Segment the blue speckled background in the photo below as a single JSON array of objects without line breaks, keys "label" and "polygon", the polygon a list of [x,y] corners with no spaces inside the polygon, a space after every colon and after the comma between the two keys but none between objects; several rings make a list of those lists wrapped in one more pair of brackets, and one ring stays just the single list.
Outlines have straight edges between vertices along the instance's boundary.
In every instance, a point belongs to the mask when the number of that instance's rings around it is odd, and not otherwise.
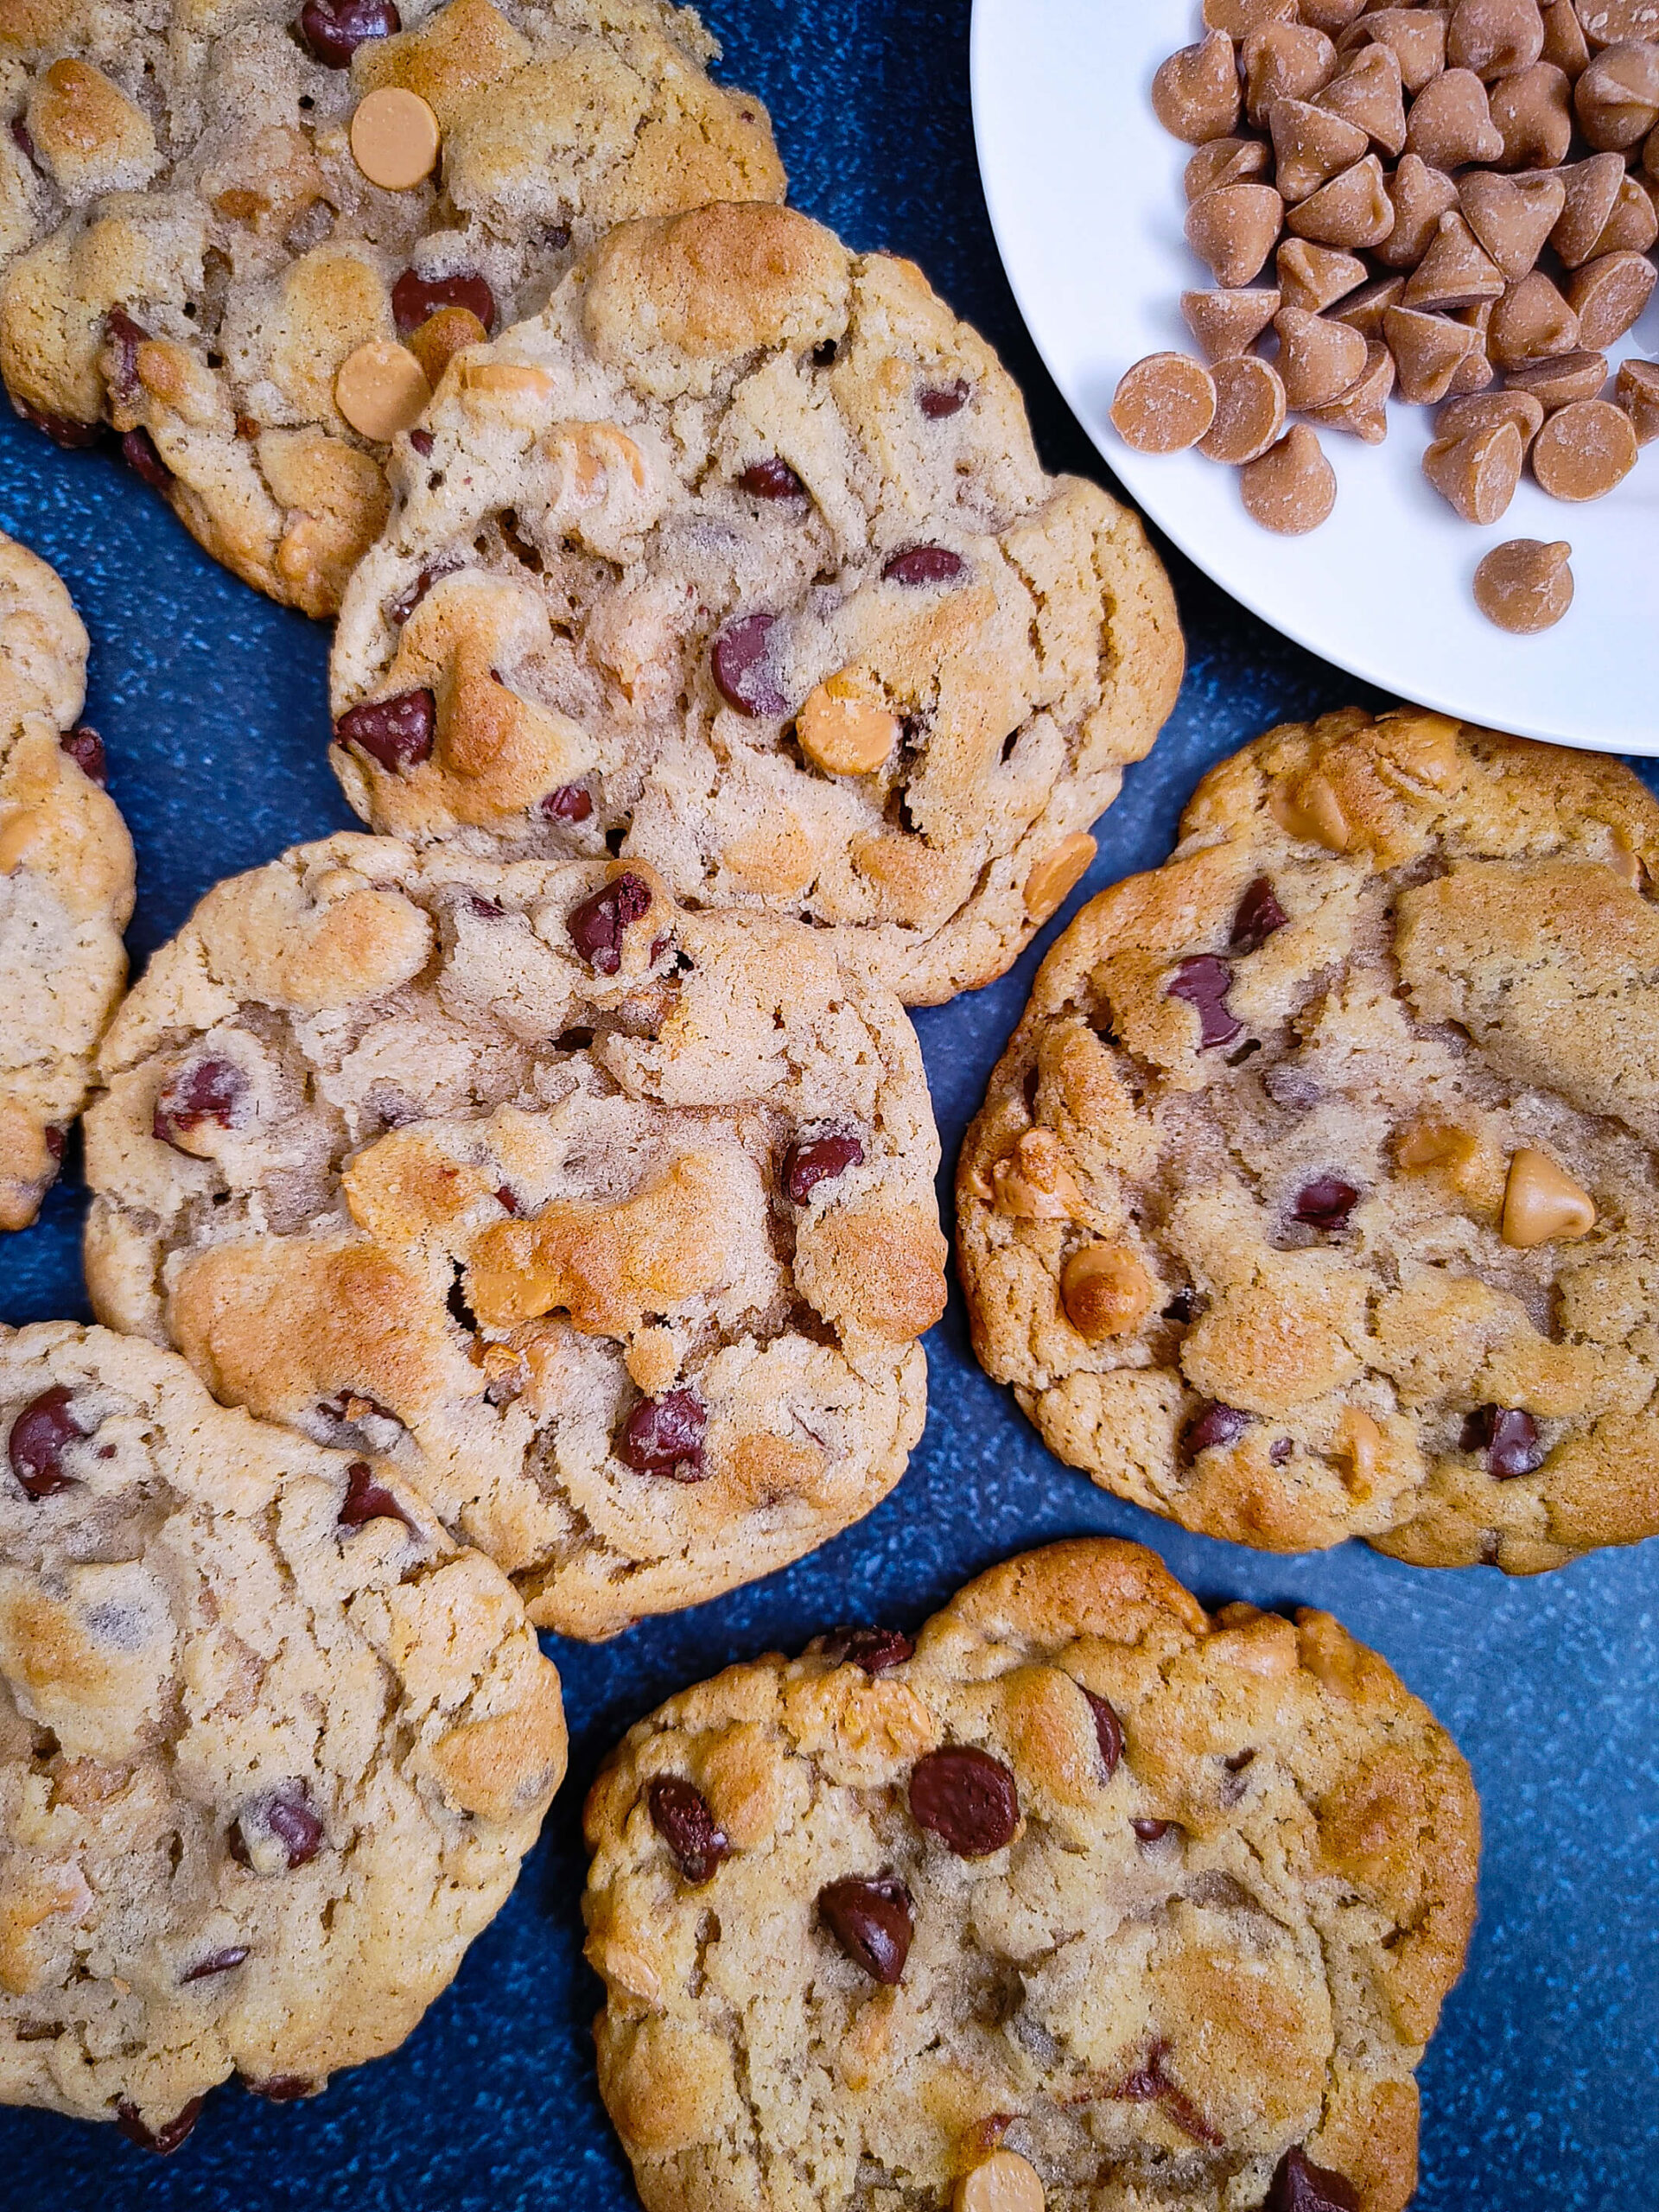
[{"label": "blue speckled background", "polygon": [[[404,2049],[304,2105],[275,2109],[226,2087],[179,2154],[162,2163],[100,2130],[32,2113],[0,2114],[0,2204],[38,2212],[516,2212],[547,2206],[616,2212],[636,2202],[594,2087],[588,2026],[599,1988],[580,1960],[578,1807],[598,1758],[628,1723],[682,1683],[849,1617],[914,1624],[968,1575],[1020,1547],[1078,1531],[1121,1531],[1151,1543],[1204,1598],[1325,1605],[1383,1652],[1451,1726],[1475,1766],[1487,1817],[1480,1920],[1469,1966],[1424,2065],[1421,2212],[1639,2212],[1659,2204],[1659,1768],[1651,1694],[1659,1677],[1659,1548],[1595,1558],[1537,1582],[1411,1570],[1354,1546],[1323,1557],[1276,1560],[1187,1536],[1107,1497],[1057,1463],[970,1359],[959,1296],[931,1341],[933,1415],[905,1482],[874,1516],[810,1560],[748,1591],[594,1649],[556,1643],[574,1735],[571,1777],[512,1899]],[[325,632],[257,598],[210,563],[133,478],[105,454],[63,455],[0,411],[0,522],[60,568],[93,635],[89,718],[103,733],[140,861],[135,960],[173,931],[211,882],[349,821],[324,761]],[[1098,460],[1042,376],[1001,276],[976,179],[968,99],[969,0],[710,0],[729,75],[768,100],[799,205],[860,245],[912,254],[1024,378],[1047,464],[1098,474]],[[1088,892],[1162,856],[1180,807],[1205,766],[1271,722],[1347,702],[1358,687],[1278,639],[1175,562],[1192,666],[1173,721],[1104,823]],[[998,987],[919,1019],[948,1165],[1027,992],[1035,954]],[[0,1246],[0,1314],[9,1322],[85,1313],[73,1172],[34,1230]]]}]

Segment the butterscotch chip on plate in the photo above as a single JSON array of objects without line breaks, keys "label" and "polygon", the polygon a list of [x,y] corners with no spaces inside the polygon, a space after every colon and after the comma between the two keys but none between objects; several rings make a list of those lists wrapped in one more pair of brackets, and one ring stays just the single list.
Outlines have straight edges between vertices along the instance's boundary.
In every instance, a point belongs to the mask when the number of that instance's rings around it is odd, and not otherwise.
[{"label": "butterscotch chip on plate", "polygon": [[765,111],[752,96],[714,84],[706,67],[718,49],[691,11],[654,0],[248,0],[210,9],[194,0],[147,0],[146,6],[17,7],[9,16],[5,40],[12,132],[0,149],[0,371],[16,407],[65,444],[87,443],[107,424],[122,435],[129,460],[213,556],[264,593],[317,616],[334,613],[348,572],[387,519],[386,446],[418,413],[417,377],[435,365],[409,350],[435,315],[461,307],[494,329],[541,307],[553,282],[615,221],[719,200],[781,200],[785,184]]},{"label": "butterscotch chip on plate", "polygon": [[0,1231],[27,1228],[59,1172],[68,1130],[86,1098],[98,1042],[119,997],[127,970],[122,936],[134,906],[134,861],[129,833],[106,789],[105,751],[97,732],[80,723],[88,647],[87,635],[56,573],[25,547],[0,533]]},{"label": "butterscotch chip on plate", "polygon": [[1636,465],[1639,446],[1630,416],[1616,404],[1601,398],[1571,402],[1550,416],[1533,442],[1529,458],[1535,477],[1543,490],[1557,499],[1580,502],[1599,499],[1614,490]]},{"label": "butterscotch chip on plate", "polygon": [[1463,1961],[1473,1916],[1480,1815],[1467,1765],[1430,1712],[1329,1615],[1304,1610],[1294,1621],[1232,1604],[1211,1615],[1140,1546],[1095,1538],[1018,1556],[969,1583],[918,1633],[840,1628],[792,1661],[773,1654],[682,1692],[635,1726],[601,1771],[586,1803],[588,1956],[606,1985],[596,2032],[600,2085],[648,2212],[741,2212],[779,2199],[772,2176],[811,2174],[794,2201],[823,2212],[1060,2212],[1120,2203],[1279,2212],[1401,2212],[1415,2184],[1418,2064]]},{"label": "butterscotch chip on plate", "polygon": [[390,2051],[413,2030],[506,1897],[565,1769],[565,1730],[558,1677],[499,1569],[450,1541],[420,1495],[380,1456],[333,1451],[217,1405],[175,1355],[101,1330],[47,1323],[0,1338],[0,2074],[6,2101],[117,2124],[131,2140],[156,2152],[177,2148],[213,2087],[231,2077],[278,2101],[315,2094],[333,2072]]},{"label": "butterscotch chip on plate", "polygon": [[[1311,1549],[1356,1535],[1420,1565],[1494,1564],[1522,1573],[1659,1532],[1659,1464],[1646,1288],[1658,1227],[1659,1039],[1643,982],[1658,952],[1659,802],[1616,762],[1492,734],[1411,709],[1375,720],[1356,709],[1274,731],[1206,776],[1183,818],[1184,841],[1164,867],[1121,883],[1085,906],[1050,954],[958,1163],[958,1254],[977,1353],[1060,1456],[1109,1490],[1202,1533],[1269,1549]],[[1150,1287],[1139,1319],[1108,1332],[1065,1297],[1077,1254],[1100,1245]],[[999,1163],[1036,1153],[1065,1207],[1040,1217],[1008,1207]],[[1549,551],[1533,607],[1548,613],[1566,547]],[[1528,588],[1513,569],[1488,583],[1516,605]]]},{"label": "butterscotch chip on plate", "polygon": [[422,1486],[445,1524],[514,1576],[538,1624],[592,1637],[715,1594],[795,1559],[872,1508],[898,1478],[924,1421],[926,1363],[918,1340],[944,1310],[944,1249],[932,1187],[938,1147],[915,1033],[893,997],[841,969],[828,943],[800,925],[679,911],[652,871],[613,860],[498,863],[345,834],[219,886],[152,963],[105,1041],[103,1096],[87,1122],[87,1279],[102,1319],[182,1351],[218,1396],[325,1442],[377,1454]]},{"label": "butterscotch chip on plate", "polygon": [[1216,415],[1217,389],[1208,369],[1200,362],[1175,352],[1149,355],[1132,365],[1119,380],[1109,414],[1114,426],[1125,442],[1139,452],[1167,453],[1184,449],[1198,442],[1209,430]]},{"label": "butterscotch chip on plate", "polygon": [[[505,857],[620,855],[646,864],[683,899],[803,920],[912,1002],[934,1002],[1002,973],[1038,926],[1031,887],[1104,810],[1173,706],[1184,656],[1172,591],[1136,518],[1093,485],[1043,473],[1017,389],[988,346],[934,296],[914,265],[886,254],[857,255],[801,214],[751,205],[620,226],[562,283],[544,314],[450,368],[420,429],[394,451],[398,512],[353,582],[335,639],[334,763],[353,805],[378,830]],[[1126,399],[1173,391],[1180,439],[1208,429],[1214,400],[1205,365],[1175,355],[1135,372]],[[1147,405],[1136,416],[1153,435],[1168,410]]]},{"label": "butterscotch chip on plate", "polygon": [[1246,511],[1263,527],[1282,535],[1300,536],[1323,524],[1334,507],[1337,488],[1335,474],[1319,443],[1317,433],[1305,423],[1297,423],[1266,453],[1241,469],[1240,493]]}]

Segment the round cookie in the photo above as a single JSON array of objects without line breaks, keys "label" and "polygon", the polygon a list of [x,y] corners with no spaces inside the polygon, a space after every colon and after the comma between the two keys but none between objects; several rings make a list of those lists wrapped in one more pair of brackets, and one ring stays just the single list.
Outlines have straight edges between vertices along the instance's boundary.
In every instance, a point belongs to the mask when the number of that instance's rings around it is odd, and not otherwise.
[{"label": "round cookie", "polygon": [[650,863],[683,901],[798,917],[832,934],[911,1003],[934,1002],[999,975],[1082,875],[1095,849],[1088,828],[1118,793],[1123,764],[1145,753],[1174,702],[1184,652],[1169,583],[1136,518],[1093,484],[1043,474],[1017,390],[987,345],[945,308],[908,261],[853,252],[793,211],[751,204],[621,226],[561,283],[543,315],[453,366],[419,429],[393,447],[394,515],[346,596],[332,664],[338,772],[353,806],[378,830],[515,855],[621,852]]},{"label": "round cookie", "polygon": [[648,2212],[735,2212],[759,2204],[831,2212],[1045,2212],[1136,2206],[1167,2212],[1399,2212],[1415,2186],[1418,2099],[1413,2074],[1463,1960],[1474,1913],[1479,1812],[1466,1764],[1426,1707],[1328,1615],[1304,1610],[1294,1622],[1236,1604],[1210,1618],[1147,1550],[1103,1538],[1065,1543],[1014,1560],[973,1581],[911,1642],[893,1630],[839,1630],[791,1662],[774,1654],[683,1692],[634,1727],[597,1779],[588,1802],[587,1954],[607,1987],[596,2029],[601,2084]]},{"label": "round cookie", "polygon": [[713,1595],[791,1561],[871,1509],[898,1478],[925,1420],[926,1357],[916,1339],[943,1312],[944,1252],[933,1186],[938,1147],[915,1033],[891,995],[842,974],[823,940],[791,925],[677,912],[655,878],[614,861],[491,862],[344,834],[216,887],[135,988],[105,1042],[103,1096],[87,1120],[87,1277],[100,1319],[181,1349],[220,1400],[389,1459],[419,1482],[448,1526],[514,1574],[538,1624],[592,1637]]},{"label": "round cookie", "polygon": [[1305,1550],[1357,1535],[1412,1562],[1537,1571],[1659,1531],[1659,1364],[1647,1322],[1659,1250],[1659,804],[1624,766],[1402,710],[1375,720],[1356,709],[1273,731],[1203,779],[1172,860],[1091,901],[1053,948],[960,1155],[959,1256],[980,1360],[1014,1392],[1053,1450],[1109,1490],[1203,1533],[1272,1549]]},{"label": "round cookie", "polygon": [[412,2030],[505,1897],[565,1768],[560,1685],[505,1578],[478,1553],[454,1548],[424,1503],[388,1465],[327,1450],[215,1405],[182,1361],[149,1344],[61,1323],[0,1334],[0,2100],[109,2120],[149,2149],[175,2149],[212,2088],[232,2075],[279,2101],[315,2093],[334,2070],[389,2051]]},{"label": "round cookie", "polygon": [[27,1228],[59,1172],[67,1131],[86,1102],[94,1052],[126,978],[124,931],[134,899],[134,855],[125,824],[105,790],[105,750],[96,733],[76,721],[85,699],[87,635],[56,573],[26,548],[0,533],[0,1230]]},{"label": "round cookie", "polygon": [[539,307],[557,273],[613,222],[720,199],[781,198],[785,178],[760,104],[710,82],[704,67],[717,49],[693,12],[652,0],[11,0],[0,23],[0,372],[18,409],[67,445],[91,443],[105,423],[122,435],[127,457],[213,556],[259,590],[316,616],[334,613],[350,568],[386,520],[385,439],[414,417],[451,352]]}]

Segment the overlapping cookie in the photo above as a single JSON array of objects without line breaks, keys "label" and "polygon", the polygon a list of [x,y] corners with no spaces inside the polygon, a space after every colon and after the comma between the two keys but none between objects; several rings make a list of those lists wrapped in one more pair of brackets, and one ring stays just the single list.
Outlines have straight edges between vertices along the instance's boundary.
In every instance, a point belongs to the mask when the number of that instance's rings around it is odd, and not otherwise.
[{"label": "overlapping cookie", "polygon": [[515,1575],[538,1624],[589,1637],[709,1596],[790,1561],[870,1509],[897,1479],[924,1421],[926,1359],[916,1340],[943,1311],[944,1251],[932,1185],[938,1147],[915,1033],[891,995],[843,976],[823,940],[791,925],[681,912],[649,871],[611,860],[486,863],[451,851],[344,834],[216,887],[126,1000],[101,1060],[108,1090],[87,1120],[87,1279],[101,1319],[181,1349],[219,1397],[357,1451],[374,1450],[421,1484],[448,1525]]},{"label": "overlapping cookie", "polygon": [[1498,736],[1408,709],[1375,721],[1357,709],[1275,730],[1210,772],[1189,804],[1175,855],[1090,902],[1053,949],[963,1150],[958,1177],[959,1254],[977,1351],[1060,1455],[1116,1492],[1204,1533],[1281,1550],[1325,1546],[1353,1534],[1421,1565],[1491,1563],[1522,1573],[1659,1532],[1659,1370],[1649,1320],[1659,1241],[1658,804],[1618,762]]},{"label": "overlapping cookie", "polygon": [[106,791],[105,751],[96,732],[77,722],[85,696],[88,638],[61,582],[46,563],[0,533],[0,1230],[28,1227],[60,1169],[67,1132],[86,1098],[95,1049],[126,978],[123,931],[132,912],[134,855],[125,825]]},{"label": "overlapping cookie", "polygon": [[385,1463],[330,1451],[215,1405],[181,1359],[141,1342],[51,1323],[0,1335],[0,2099],[107,2121],[154,2151],[175,2149],[212,2088],[234,2073],[261,2095],[285,2101],[321,2089],[331,2072],[391,2050],[410,2032],[505,1897],[565,1767],[560,1685],[505,1578],[478,1553],[454,1548],[421,1497]]},{"label": "overlapping cookie", "polygon": [[785,179],[760,103],[711,83],[704,67],[716,49],[693,12],[651,0],[10,0],[0,14],[0,95],[11,128],[0,144],[0,371],[16,405],[65,444],[89,443],[105,423],[122,434],[128,457],[213,555],[261,590],[315,615],[333,614],[353,563],[386,520],[385,441],[415,418],[452,352],[541,305],[551,279],[612,222],[721,199],[781,198]]},{"label": "overlapping cookie", "polygon": [[1096,849],[1088,831],[1168,715],[1182,671],[1182,644],[1169,584],[1136,519],[1092,484],[1044,475],[1016,389],[991,352],[900,258],[850,253],[827,230],[786,209],[747,204],[619,226],[561,283],[543,315],[453,364],[420,428],[393,446],[394,514],[346,599],[333,662],[337,767],[352,803],[377,829],[513,855],[620,853],[648,863],[683,901],[800,918],[832,937],[911,1002],[935,1002],[1001,973],[1080,877]]},{"label": "overlapping cookie", "polygon": [[632,1728],[588,1798],[588,1955],[607,1986],[596,2031],[601,2088],[649,2212],[745,2212],[757,2205],[858,2212],[955,2206],[958,2212],[1069,2212],[1122,2203],[1173,2212],[1399,2212],[1415,2186],[1418,2062],[1463,1960],[1473,1916],[1479,1813],[1467,1767],[1446,1732],[1382,1662],[1322,1612],[1287,1619],[1236,1604],[1211,1618],[1145,1549],[1096,1539],[1019,1557],[969,1584],[916,1638],[866,1628],[823,1637],[797,1662],[772,1655],[683,1692]]}]

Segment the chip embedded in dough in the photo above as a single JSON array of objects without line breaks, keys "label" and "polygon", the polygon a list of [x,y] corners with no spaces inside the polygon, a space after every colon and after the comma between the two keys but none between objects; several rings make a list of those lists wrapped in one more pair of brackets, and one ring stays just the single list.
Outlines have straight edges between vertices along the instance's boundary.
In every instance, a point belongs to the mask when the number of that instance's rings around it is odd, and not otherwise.
[{"label": "chip embedded in dough", "polygon": [[[799,918],[826,932],[911,1003],[933,1003],[1001,975],[1087,865],[1086,835],[1171,711],[1184,659],[1169,582],[1137,519],[1093,484],[1043,474],[1017,390],[991,350],[935,296],[911,262],[856,253],[792,210],[750,203],[620,226],[561,283],[543,313],[448,368],[418,429],[393,448],[397,509],[346,596],[332,661],[336,768],[353,804],[378,830],[514,855],[600,852],[616,838],[688,902]],[[387,747],[376,717],[417,697],[428,714],[420,745]],[[505,715],[491,676],[525,702]]]},{"label": "chip embedded in dough", "polygon": [[[1447,1734],[1384,1663],[1324,1612],[1288,1618],[1232,1604],[1210,1617],[1146,1549],[1096,1538],[1016,1557],[969,1584],[910,1642],[893,1631],[839,1630],[791,1662],[772,1655],[684,1691],[635,1726],[599,1775],[588,1802],[587,1955],[607,1985],[596,2032],[601,2089],[649,2212],[742,2212],[760,2204],[865,2212],[974,2202],[961,2180],[999,2152],[1016,2202],[1063,2212],[1141,2202],[1172,2212],[1310,2202],[1400,2212],[1415,2185],[1419,2061],[1463,1961],[1474,1911],[1480,1815],[1468,1768]],[[1294,2190],[1306,2167],[1341,2183],[1314,2197]]]},{"label": "chip embedded in dough", "polygon": [[679,910],[649,871],[613,860],[494,862],[346,834],[217,887],[127,999],[101,1059],[107,1090],[87,1120],[87,1274],[100,1319],[181,1349],[218,1396],[326,1441],[377,1450],[422,1485],[448,1527],[514,1575],[538,1624],[589,1637],[709,1597],[793,1560],[870,1510],[898,1478],[924,1422],[926,1360],[918,1339],[943,1312],[944,1249],[933,1187],[938,1145],[915,1033],[892,995],[841,971],[828,944],[799,925]]},{"label": "chip embedded in dough", "polygon": [[148,1344],[67,1324],[40,1324],[0,1338],[0,2101],[109,2120],[151,2150],[176,2148],[208,2091],[234,2073],[257,2093],[284,2101],[322,2089],[331,2072],[391,2050],[412,2031],[505,1897],[565,1769],[560,1685],[505,1578],[477,1552],[454,1548],[424,1502],[386,1463],[331,1451],[214,1404],[181,1360]]},{"label": "chip embedded in dough", "polygon": [[1271,732],[1204,779],[1172,859],[1091,901],[1053,948],[963,1149],[957,1174],[959,1255],[977,1353],[1062,1457],[1115,1492],[1203,1533],[1274,1550],[1301,1551],[1358,1535],[1412,1562],[1535,1572],[1659,1532],[1659,1373],[1649,1318],[1659,1255],[1659,804],[1616,761],[1521,741],[1408,708],[1374,719],[1356,709]]}]

